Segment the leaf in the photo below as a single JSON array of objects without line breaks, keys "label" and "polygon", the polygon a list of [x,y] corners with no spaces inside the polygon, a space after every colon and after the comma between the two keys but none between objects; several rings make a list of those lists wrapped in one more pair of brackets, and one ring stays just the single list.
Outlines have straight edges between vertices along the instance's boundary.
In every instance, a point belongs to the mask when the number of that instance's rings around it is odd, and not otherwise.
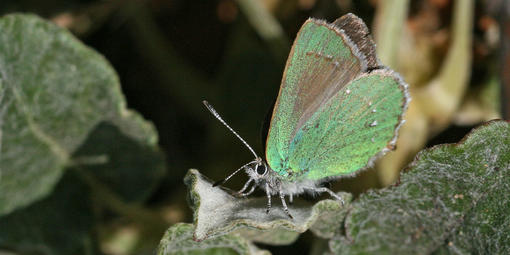
[{"label": "leaf", "polygon": [[[65,30],[32,15],[13,14],[0,18],[0,79],[2,99],[0,107],[2,128],[0,167],[0,216],[27,205],[48,195],[61,177],[66,167],[75,164],[72,156],[98,124],[106,122],[113,124],[126,136],[138,143],[155,148],[157,140],[157,136],[153,126],[144,120],[137,114],[126,109],[125,101],[120,90],[118,78],[111,66],[102,56],[84,45]],[[137,199],[147,195],[145,190],[141,195]],[[162,173],[161,169],[155,171]]]},{"label": "leaf", "polygon": [[[251,229],[273,232],[275,234],[266,234],[267,238],[266,240],[257,239],[258,242],[273,243],[288,243],[290,234],[282,234],[282,230],[300,233],[304,232],[310,228],[320,217],[323,212],[331,213],[331,211],[336,211],[339,215],[345,210],[351,198],[350,194],[346,193],[339,193],[346,203],[343,207],[340,202],[328,199],[320,201],[313,206],[303,203],[297,202],[289,206],[290,213],[292,214],[294,219],[290,219],[279,206],[273,206],[269,214],[266,214],[266,198],[247,198],[249,199],[236,198],[220,188],[216,187],[212,187],[212,183],[205,177],[200,174],[197,170],[191,169],[185,177],[185,182],[189,189],[189,197],[190,205],[194,212],[194,239],[198,241],[213,237],[220,236],[243,227],[247,227]],[[284,238],[281,240],[274,240],[279,236]]]},{"label": "leaf", "polygon": [[[20,253],[55,254],[93,254],[98,250],[93,230],[94,218],[92,211],[91,191],[97,196],[94,202],[100,201],[116,212],[122,213],[121,209],[129,208],[124,202],[141,202],[149,196],[164,173],[164,159],[157,146],[157,134],[153,126],[136,113],[126,109],[115,72],[101,55],[83,45],[67,32],[32,15],[11,15],[0,19],[0,41],[4,42],[0,47],[0,92],[6,95],[0,105],[4,124],[2,130],[4,137],[0,162],[0,247]],[[46,46],[38,51],[35,45]],[[18,70],[23,67],[27,70]]]},{"label": "leaf", "polygon": [[239,236],[229,234],[199,242],[193,240],[193,227],[191,224],[179,223],[169,228],[164,235],[159,245],[157,254],[161,255],[180,254],[178,255],[195,254],[235,254],[250,255],[248,254],[259,255],[270,254],[268,251],[260,250],[248,241]]},{"label": "leaf", "polygon": [[21,254],[91,254],[98,248],[94,246],[93,225],[94,221],[92,211],[90,204],[90,198],[86,191],[87,187],[76,177],[73,172],[67,172],[56,187],[54,192],[49,196],[2,218],[0,222],[0,247]]},{"label": "leaf", "polygon": [[504,121],[492,121],[474,130],[458,144],[437,146],[421,152],[410,166],[407,172],[401,175],[400,185],[390,188],[365,194],[352,204],[352,209],[346,218],[345,235],[338,232],[330,243],[331,250],[336,254],[429,254],[433,252],[461,254],[509,254],[510,250],[510,200],[508,195],[510,191],[510,124]]},{"label": "leaf", "polygon": [[[336,232],[343,224],[346,216],[348,212],[348,209],[333,206],[333,203],[329,206],[321,206],[319,210],[320,210],[320,214],[310,229],[315,235],[319,237],[328,239],[333,237]],[[321,205],[320,201],[316,206]],[[349,195],[349,200],[353,199]]]},{"label": "leaf", "polygon": [[125,201],[130,202],[139,202],[145,200],[152,192],[163,176],[165,169],[164,158],[156,146],[140,143],[120,131],[118,127],[106,122],[102,122],[92,131],[89,136],[73,155],[73,160],[76,161],[84,160],[79,168],[93,174],[95,178],[118,195]]},{"label": "leaf", "polygon": [[271,245],[288,245],[293,243],[299,237],[299,233],[282,228],[278,228],[267,230],[266,231],[257,229],[247,228],[243,228],[236,229],[231,233],[239,235],[248,240],[254,242],[266,244]]}]

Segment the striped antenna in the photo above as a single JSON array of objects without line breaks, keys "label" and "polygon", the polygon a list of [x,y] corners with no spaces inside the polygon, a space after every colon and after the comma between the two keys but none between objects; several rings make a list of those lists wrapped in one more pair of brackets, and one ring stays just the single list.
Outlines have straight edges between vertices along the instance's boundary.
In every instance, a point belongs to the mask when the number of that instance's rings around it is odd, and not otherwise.
[{"label": "striped antenna", "polygon": [[257,159],[259,158],[257,154],[255,152],[243,138],[226,123],[222,118],[210,104],[205,100],[204,99],[203,103],[206,107],[211,113],[215,117],[225,126],[245,145],[251,152],[255,157]]}]

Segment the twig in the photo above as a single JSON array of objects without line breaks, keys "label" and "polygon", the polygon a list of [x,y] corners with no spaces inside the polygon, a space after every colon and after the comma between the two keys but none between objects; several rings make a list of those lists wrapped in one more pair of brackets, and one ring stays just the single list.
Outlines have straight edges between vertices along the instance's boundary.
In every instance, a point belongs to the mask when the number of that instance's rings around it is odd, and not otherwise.
[{"label": "twig", "polygon": [[419,97],[421,108],[425,111],[432,124],[432,132],[435,133],[445,128],[450,123],[453,116],[457,110],[464,95],[470,78],[471,58],[472,33],[474,9],[474,1],[470,0],[457,0],[454,5],[452,36],[452,41],[448,53],[439,73],[438,77],[422,90],[417,93]]},{"label": "twig", "polygon": [[397,64],[397,60],[399,48],[399,43],[408,13],[409,4],[409,0],[389,0],[385,1],[381,1],[377,9],[375,21],[376,26],[374,30],[375,35],[375,39],[377,43],[377,55],[382,62],[389,67],[398,69]]},{"label": "twig", "polygon": [[501,38],[501,65],[500,69],[501,89],[501,112],[503,119],[510,120],[510,1],[502,1],[500,8],[499,22]]}]

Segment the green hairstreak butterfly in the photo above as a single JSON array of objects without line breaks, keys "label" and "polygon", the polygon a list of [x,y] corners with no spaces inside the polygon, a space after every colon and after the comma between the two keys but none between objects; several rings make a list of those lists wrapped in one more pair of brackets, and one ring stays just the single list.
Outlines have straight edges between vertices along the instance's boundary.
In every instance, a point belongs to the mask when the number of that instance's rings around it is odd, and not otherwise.
[{"label": "green hairstreak butterfly", "polygon": [[285,212],[292,218],[285,203],[285,196],[291,197],[305,192],[314,193],[326,192],[340,200],[342,199],[326,187],[321,187],[322,183],[339,177],[352,176],[371,165],[374,160],[395,147],[398,130],[404,122],[403,117],[410,99],[406,84],[398,74],[380,63],[375,54],[375,45],[364,22],[354,14],[346,14],[332,23],[310,18],[303,24],[296,37],[287,61],[278,96],[273,110],[266,142],[265,160],[258,156],[242,138],[224,122],[215,110],[204,100],[206,107],[248,147],[256,159],[246,164],[215,185],[221,184],[238,172],[244,169],[250,178],[238,194],[245,196],[251,194],[257,186],[266,192],[268,200],[267,213],[271,206],[271,196],[276,195],[280,197]]}]

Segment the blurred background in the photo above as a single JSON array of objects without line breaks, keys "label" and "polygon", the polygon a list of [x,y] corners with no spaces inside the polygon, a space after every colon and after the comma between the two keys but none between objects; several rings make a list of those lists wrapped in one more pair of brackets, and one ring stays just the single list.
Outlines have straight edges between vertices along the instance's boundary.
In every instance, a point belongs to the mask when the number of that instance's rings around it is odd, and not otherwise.
[{"label": "blurred background", "polygon": [[[68,29],[85,43],[105,56],[117,71],[129,106],[154,123],[159,135],[159,143],[167,158],[167,174],[147,203],[135,207],[140,214],[128,216],[113,212],[96,223],[100,252],[108,254],[152,254],[165,229],[176,222],[191,222],[192,213],[186,202],[186,189],[182,180],[188,169],[195,168],[217,181],[253,158],[251,154],[233,135],[207,112],[200,101],[207,99],[223,117],[259,154],[263,154],[261,132],[262,124],[277,95],[286,59],[295,36],[303,22],[310,16],[331,21],[351,11],[366,22],[373,34],[381,61],[400,73],[411,87],[412,101],[395,151],[384,157],[375,167],[353,178],[332,183],[332,189],[349,191],[358,194],[370,188],[382,188],[398,181],[398,175],[422,148],[437,144],[457,142],[475,126],[485,121],[496,118],[510,118],[510,4],[503,0],[454,1],[450,0],[360,0],[99,0],[1,0],[0,13],[26,12],[35,13]],[[305,233],[291,246],[281,247],[261,246],[277,254],[314,249],[311,234]],[[247,177],[240,175],[225,185],[238,190]],[[154,224],[142,224],[148,217]]]}]

